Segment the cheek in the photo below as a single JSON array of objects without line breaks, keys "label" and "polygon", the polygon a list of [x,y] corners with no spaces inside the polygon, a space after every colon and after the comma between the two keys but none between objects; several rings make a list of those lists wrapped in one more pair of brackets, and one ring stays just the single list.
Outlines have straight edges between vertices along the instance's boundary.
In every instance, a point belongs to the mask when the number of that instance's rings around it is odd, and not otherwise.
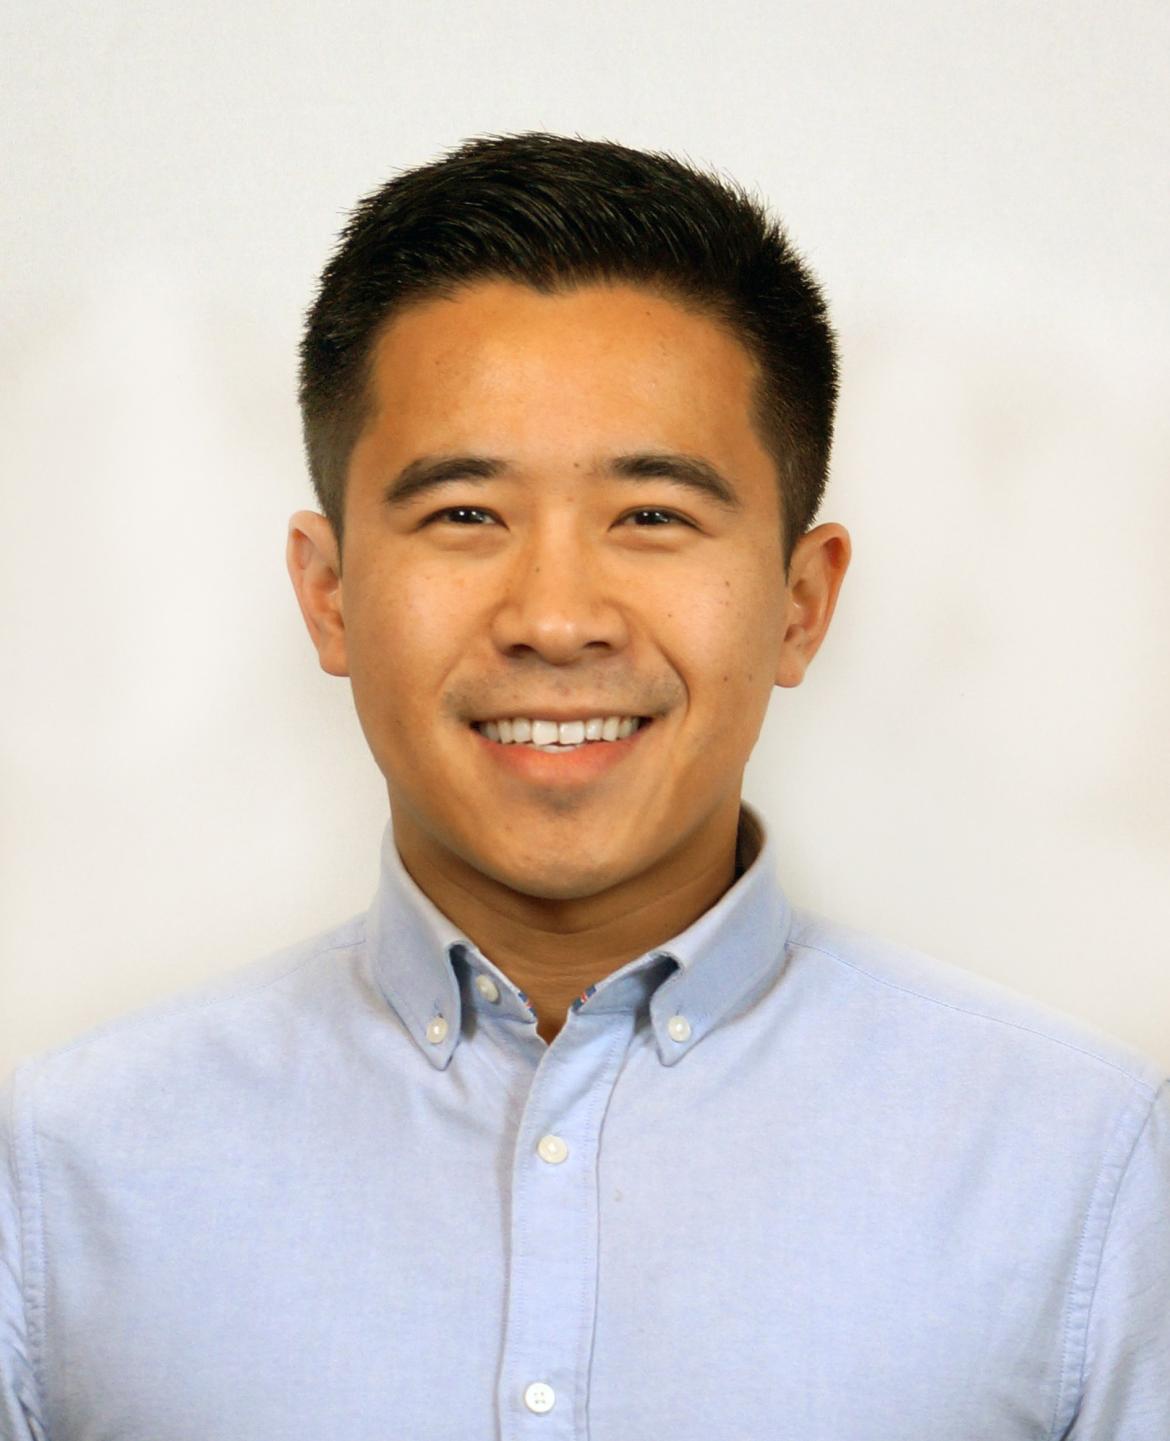
[{"label": "cheek", "polygon": [[[726,574],[676,590],[661,600],[664,623],[661,642],[687,685],[691,708],[720,716],[715,742],[723,739],[740,748],[745,737],[755,740],[774,684],[782,610],[780,588],[748,569],[733,577]],[[706,730],[698,744],[712,744],[712,734]]]},{"label": "cheek", "polygon": [[768,668],[770,654],[775,651],[781,612],[779,598],[748,571],[735,577],[721,575],[675,588],[661,599],[662,612],[671,631],[705,677],[717,671],[716,682],[734,687],[760,682],[759,670]]},{"label": "cheek", "polygon": [[391,728],[420,710],[432,711],[444,677],[467,646],[466,599],[460,581],[432,574],[424,567],[398,567],[388,564],[364,586],[359,601],[346,614],[349,665],[356,703],[370,713],[379,712],[381,728]]}]

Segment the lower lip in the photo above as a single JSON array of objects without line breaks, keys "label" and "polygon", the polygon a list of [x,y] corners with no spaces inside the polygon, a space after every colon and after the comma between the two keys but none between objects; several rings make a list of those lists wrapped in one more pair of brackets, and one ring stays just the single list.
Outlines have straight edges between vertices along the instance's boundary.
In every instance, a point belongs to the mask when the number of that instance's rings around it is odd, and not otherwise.
[{"label": "lower lip", "polygon": [[654,722],[645,722],[627,738],[614,741],[586,742],[571,750],[556,753],[541,751],[528,744],[511,743],[505,744],[491,740],[473,727],[470,733],[481,743],[490,759],[514,775],[538,783],[560,783],[585,781],[604,774],[627,758],[652,726]]}]

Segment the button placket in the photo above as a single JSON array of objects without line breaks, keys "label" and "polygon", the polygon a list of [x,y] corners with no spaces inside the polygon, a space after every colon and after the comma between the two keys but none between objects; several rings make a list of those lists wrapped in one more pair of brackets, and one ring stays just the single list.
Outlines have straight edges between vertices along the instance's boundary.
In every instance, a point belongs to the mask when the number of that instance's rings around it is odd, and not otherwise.
[{"label": "button placket", "polygon": [[571,1015],[555,1046],[545,1051],[533,1080],[518,1133],[512,1171],[512,1208],[507,1317],[498,1398],[500,1434],[504,1441],[536,1436],[572,1441],[581,1436],[594,1331],[597,1253],[597,1164],[601,1126],[615,1079],[635,1026],[632,1013],[622,1011],[595,1016]]}]

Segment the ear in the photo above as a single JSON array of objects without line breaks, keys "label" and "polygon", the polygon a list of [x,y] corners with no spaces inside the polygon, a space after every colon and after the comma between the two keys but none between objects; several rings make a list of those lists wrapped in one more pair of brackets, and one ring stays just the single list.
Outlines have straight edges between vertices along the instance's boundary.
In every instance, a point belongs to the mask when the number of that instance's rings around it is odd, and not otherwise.
[{"label": "ear", "polygon": [[310,636],[317,650],[321,667],[326,673],[336,676],[348,676],[348,671],[342,603],[342,589],[339,552],[332,527],[324,515],[309,511],[299,511],[291,517],[289,524],[286,560],[295,593]]},{"label": "ear", "polygon": [[785,629],[780,648],[775,683],[784,687],[794,687],[800,684],[827,631],[851,556],[851,542],[848,532],[839,524],[823,524],[804,535],[794,549],[788,572]]}]

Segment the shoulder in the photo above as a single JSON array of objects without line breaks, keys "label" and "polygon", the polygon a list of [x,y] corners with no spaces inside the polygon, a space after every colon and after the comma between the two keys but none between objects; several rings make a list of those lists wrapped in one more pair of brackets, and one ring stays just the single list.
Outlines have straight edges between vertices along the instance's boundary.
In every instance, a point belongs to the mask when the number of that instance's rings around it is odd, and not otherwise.
[{"label": "shoulder", "polygon": [[862,1000],[875,1024],[889,1024],[904,1045],[921,1045],[928,1056],[951,1069],[965,1070],[985,1081],[1010,1081],[1021,1074],[1117,1095],[1136,1089],[1151,1100],[1165,1081],[1165,1070],[1139,1050],[1077,1018],[1001,984],[929,954],[796,907],[788,945],[804,965],[817,972],[822,983]]},{"label": "shoulder", "polygon": [[212,1082],[226,1071],[249,1069],[258,1072],[287,1058],[298,1034],[333,1024],[363,986],[365,915],[356,916],[340,925],[100,1025],[70,1041],[26,1060],[8,1077],[7,1086],[19,1112],[31,1107],[49,1126],[72,1115],[109,1118],[134,1105],[138,1097],[154,1097],[172,1087]]}]

